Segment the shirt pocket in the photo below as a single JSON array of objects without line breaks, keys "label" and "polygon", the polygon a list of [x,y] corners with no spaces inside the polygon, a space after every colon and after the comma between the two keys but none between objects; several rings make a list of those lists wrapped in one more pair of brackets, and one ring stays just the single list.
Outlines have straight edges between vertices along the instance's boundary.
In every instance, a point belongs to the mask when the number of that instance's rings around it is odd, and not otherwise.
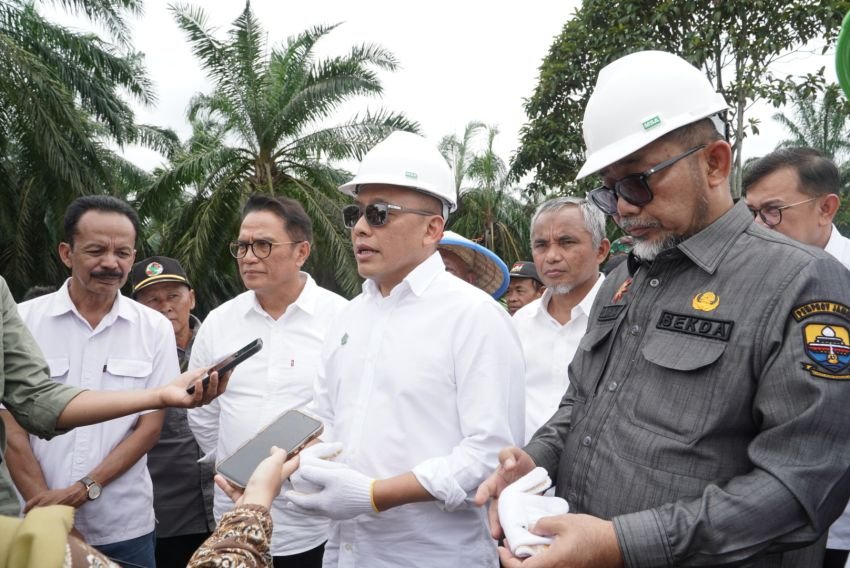
[{"label": "shirt pocket", "polygon": [[690,444],[700,438],[707,416],[710,411],[717,382],[718,363],[726,348],[726,342],[657,330],[649,333],[641,351],[647,364],[640,366],[641,372],[633,375],[629,381],[634,397],[626,397],[631,401],[626,411],[632,423],[636,426],[664,437],[686,444]]},{"label": "shirt pocket", "polygon": [[56,382],[67,383],[69,364],[69,358],[48,358],[46,361],[48,365],[50,378]]},{"label": "shirt pocket", "polygon": [[140,390],[146,387],[146,380],[152,373],[152,362],[147,360],[128,359],[118,358],[111,358],[106,362],[102,386],[103,390]]},{"label": "shirt pocket", "polygon": [[569,367],[570,387],[567,392],[568,396],[572,393],[573,403],[570,423],[573,428],[581,422],[586,415],[588,403],[593,397],[603,373],[608,356],[604,351],[610,351],[609,339],[615,323],[592,327],[582,338],[579,343],[579,347]]}]

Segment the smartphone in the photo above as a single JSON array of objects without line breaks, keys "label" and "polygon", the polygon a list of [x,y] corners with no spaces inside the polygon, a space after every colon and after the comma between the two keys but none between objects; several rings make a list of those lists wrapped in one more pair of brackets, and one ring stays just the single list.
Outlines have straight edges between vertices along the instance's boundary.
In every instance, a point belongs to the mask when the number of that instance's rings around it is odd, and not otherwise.
[{"label": "smartphone", "polygon": [[[210,369],[210,373],[214,371],[218,372],[220,376],[229,371],[262,349],[263,345],[262,339],[258,338],[253,341],[239,350],[223,359]],[[205,391],[210,381],[209,374],[202,380],[202,385]],[[189,394],[193,394],[195,390],[195,384],[189,386],[185,391]]]},{"label": "smartphone", "polygon": [[299,452],[311,441],[317,438],[323,432],[323,424],[318,420],[298,410],[289,410],[281,415],[244,444],[229,457],[217,464],[216,471],[235,485],[244,488],[254,470],[260,462],[269,456],[271,447],[276,446],[286,451],[290,459]]}]

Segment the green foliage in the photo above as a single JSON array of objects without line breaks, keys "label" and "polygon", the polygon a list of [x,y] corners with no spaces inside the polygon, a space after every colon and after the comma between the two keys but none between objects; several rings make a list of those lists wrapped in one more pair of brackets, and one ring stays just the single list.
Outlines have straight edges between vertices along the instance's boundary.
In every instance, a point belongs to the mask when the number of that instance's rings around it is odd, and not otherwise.
[{"label": "green foliage", "polygon": [[334,160],[361,159],[370,148],[394,130],[416,131],[419,126],[402,115],[383,110],[369,111],[343,122],[331,123],[334,114],[342,103],[361,96],[378,96],[383,92],[377,71],[394,71],[398,65],[393,55],[378,45],[366,44],[354,46],[342,55],[318,60],[314,47],[338,26],[316,26],[288,39],[282,46],[267,49],[265,31],[248,5],[233,23],[224,40],[215,37],[201,8],[174,4],[171,9],[181,29],[186,33],[195,55],[215,85],[211,93],[198,93],[189,104],[188,118],[193,127],[193,137],[172,157],[170,166],[157,174],[156,181],[139,195],[140,214],[156,224],[160,252],[180,259],[197,286],[201,314],[242,289],[234,264],[227,251],[227,243],[238,235],[241,207],[248,195],[259,192],[282,195],[299,200],[313,220],[315,237],[313,253],[306,267],[322,285],[350,294],[360,288],[347,230],[342,226],[340,210],[345,198],[335,188],[351,176],[330,165]]},{"label": "green foliage", "polygon": [[[518,260],[530,259],[529,223],[533,207],[524,203],[520,198],[520,190],[509,188],[506,163],[494,152],[493,143],[498,130],[495,126],[486,126],[479,122],[471,122],[466,125],[462,140],[453,135],[445,136],[440,143],[440,150],[453,167],[459,196],[459,208],[449,219],[448,228],[481,244],[510,264]],[[482,152],[475,152],[472,146],[475,135],[483,131],[487,134],[486,146]]]},{"label": "green foliage", "polygon": [[[730,108],[728,119],[735,158],[735,173],[740,172],[743,141],[748,132],[758,133],[758,123],[744,115],[755,100],[765,100],[775,106],[785,104],[794,93],[809,98],[823,86],[823,68],[798,76],[778,76],[768,69],[773,62],[813,40],[833,41],[850,4],[847,0],[804,0],[780,3],[756,0],[585,0],[553,44],[540,69],[539,84],[525,106],[529,121],[521,131],[521,147],[513,161],[511,173],[514,180],[532,172],[535,178],[528,190],[538,195],[550,188],[562,188],[566,193],[583,194],[593,182],[574,183],[573,179],[584,159],[584,145],[581,133],[583,111],[600,69],[621,56],[644,49],[659,49],[679,54],[703,70],[726,99]],[[735,175],[734,194],[739,195],[739,176]]]},{"label": "green foliage", "polygon": [[18,298],[32,284],[60,284],[65,273],[56,255],[65,207],[79,195],[106,193],[124,197],[148,176],[113,153],[107,146],[113,144],[141,143],[164,149],[174,142],[173,132],[135,125],[132,111],[121,95],[123,90],[145,104],[155,100],[138,55],[126,51],[128,34],[124,14],[139,11],[139,0],[64,0],[58,3],[68,9],[85,14],[110,32],[119,48],[94,34],[77,33],[43,18],[32,3],[21,0],[0,1],[0,179],[0,270]]}]

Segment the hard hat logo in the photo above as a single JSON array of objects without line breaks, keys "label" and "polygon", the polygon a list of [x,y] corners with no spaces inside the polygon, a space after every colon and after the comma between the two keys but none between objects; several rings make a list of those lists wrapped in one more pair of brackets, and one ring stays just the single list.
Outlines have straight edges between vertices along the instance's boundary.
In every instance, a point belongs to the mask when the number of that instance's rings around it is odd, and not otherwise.
[{"label": "hard hat logo", "polygon": [[418,179],[418,174],[414,172],[408,171],[406,171],[404,175],[405,175],[406,178],[413,179]]},{"label": "hard hat logo", "polygon": [[651,118],[642,122],[643,130],[649,130],[661,124],[661,119],[659,115],[656,115]]}]

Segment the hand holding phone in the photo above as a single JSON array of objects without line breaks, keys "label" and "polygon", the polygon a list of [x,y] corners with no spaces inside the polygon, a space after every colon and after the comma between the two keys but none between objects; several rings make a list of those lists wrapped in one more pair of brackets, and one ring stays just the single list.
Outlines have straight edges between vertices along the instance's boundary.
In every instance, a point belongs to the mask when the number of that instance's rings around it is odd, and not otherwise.
[{"label": "hand holding phone", "polygon": [[229,457],[217,464],[216,471],[234,485],[244,488],[255,469],[261,461],[269,456],[270,448],[277,446],[287,452],[287,459],[291,459],[311,441],[320,436],[323,430],[323,424],[318,420],[298,410],[289,410],[281,415],[252,438],[246,442]]},{"label": "hand holding phone", "polygon": [[[210,369],[210,373],[216,370],[221,378],[226,373],[262,349],[263,345],[262,339],[258,338],[253,341],[239,350],[223,359]],[[209,374],[202,380],[202,385],[205,391],[209,383]],[[189,386],[185,391],[189,394],[193,394],[195,390],[194,384]]]}]

